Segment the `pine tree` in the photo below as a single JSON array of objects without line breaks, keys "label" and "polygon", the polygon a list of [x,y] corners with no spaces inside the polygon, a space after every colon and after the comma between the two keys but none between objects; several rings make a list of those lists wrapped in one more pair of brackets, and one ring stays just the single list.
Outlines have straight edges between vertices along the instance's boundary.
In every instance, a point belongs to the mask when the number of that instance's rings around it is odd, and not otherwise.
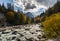
[{"label": "pine tree", "polygon": [[7,3],[8,12],[9,11],[11,10],[11,3]]},{"label": "pine tree", "polygon": [[6,9],[4,3],[3,3],[1,8],[1,12],[4,13],[6,12]]}]

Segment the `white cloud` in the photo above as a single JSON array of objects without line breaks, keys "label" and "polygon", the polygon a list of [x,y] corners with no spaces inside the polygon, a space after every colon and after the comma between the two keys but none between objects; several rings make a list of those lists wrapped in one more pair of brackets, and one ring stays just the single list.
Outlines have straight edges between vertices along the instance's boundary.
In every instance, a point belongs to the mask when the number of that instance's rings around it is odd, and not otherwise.
[{"label": "white cloud", "polygon": [[[28,11],[26,10],[30,11],[31,9],[31,11],[41,7],[44,8],[48,8],[46,6],[42,5],[35,0],[16,0],[14,1],[16,6],[19,6],[23,8],[23,10]],[[33,5],[34,5],[34,6],[33,7]]]},{"label": "white cloud", "polygon": [[[40,10],[42,8],[47,9],[50,5],[50,7],[54,5],[55,4],[57,0],[15,0],[11,1],[13,0],[7,0],[9,1],[5,0],[2,1],[0,0],[0,3],[3,3],[4,1],[4,4],[9,2],[14,3],[14,5],[18,7],[19,10],[20,9],[22,11],[26,13],[27,12],[31,12],[36,14],[36,15],[40,14],[39,8]],[[5,3],[5,1],[6,1],[6,2]],[[20,7],[21,8],[19,8],[19,7]],[[15,7],[15,9],[16,9],[16,8]],[[44,11],[44,10],[43,9],[43,11]],[[38,11],[39,11],[39,12],[38,13]],[[42,11],[41,10],[41,12],[42,12]]]},{"label": "white cloud", "polygon": [[[27,13],[25,12],[30,12],[37,16],[38,14],[39,16],[42,12],[43,11],[47,9],[48,9],[49,6],[51,6],[56,3],[56,0],[14,0],[14,4],[18,7],[22,8],[23,10],[23,12]],[[42,9],[40,8],[44,8],[44,10],[39,11],[39,9]]]}]

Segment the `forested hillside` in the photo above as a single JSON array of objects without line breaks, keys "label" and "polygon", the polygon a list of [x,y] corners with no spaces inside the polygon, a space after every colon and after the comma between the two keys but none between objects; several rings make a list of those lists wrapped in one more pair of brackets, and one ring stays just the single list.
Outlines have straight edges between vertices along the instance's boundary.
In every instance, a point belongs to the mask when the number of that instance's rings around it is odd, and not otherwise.
[{"label": "forested hillside", "polygon": [[0,14],[3,14],[6,18],[6,23],[9,23],[6,25],[16,25],[23,24],[27,24],[32,23],[31,19],[33,18],[28,17],[22,12],[19,11],[19,9],[16,13],[14,10],[14,8],[15,7],[11,6],[11,4],[8,4],[6,9],[5,5],[4,7],[4,3],[1,5],[0,3]]},{"label": "forested hillside", "polygon": [[44,17],[45,20],[42,22],[43,28],[43,30],[47,39],[56,39],[56,41],[60,41],[59,38],[60,40],[60,1],[56,3],[53,7],[48,9],[46,12],[47,13],[43,13],[46,14],[41,17],[45,16]]},{"label": "forested hillside", "polygon": [[45,19],[53,14],[57,13],[56,14],[58,13],[56,12],[60,12],[60,1],[58,1],[54,6],[49,8],[46,12],[41,14],[40,17],[41,15],[40,19],[41,17],[41,21],[45,21],[43,20]]}]

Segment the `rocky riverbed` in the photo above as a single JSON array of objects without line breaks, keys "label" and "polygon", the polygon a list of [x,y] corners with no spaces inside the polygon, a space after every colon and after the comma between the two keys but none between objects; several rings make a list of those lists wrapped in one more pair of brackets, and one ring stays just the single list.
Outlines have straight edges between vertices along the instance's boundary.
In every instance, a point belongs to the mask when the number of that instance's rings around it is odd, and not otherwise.
[{"label": "rocky riverbed", "polygon": [[23,25],[13,26],[7,27],[3,28],[5,27],[1,28],[0,29],[0,41],[42,41],[43,32],[41,28],[42,28],[41,25],[42,24],[32,24],[30,25]]}]

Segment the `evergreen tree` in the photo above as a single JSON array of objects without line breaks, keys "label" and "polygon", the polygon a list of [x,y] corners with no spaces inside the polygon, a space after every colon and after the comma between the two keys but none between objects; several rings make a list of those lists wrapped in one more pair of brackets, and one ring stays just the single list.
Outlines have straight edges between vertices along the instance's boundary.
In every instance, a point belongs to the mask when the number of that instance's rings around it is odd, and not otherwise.
[{"label": "evergreen tree", "polygon": [[3,3],[1,8],[1,12],[4,13],[6,13],[6,9],[4,3]]},{"label": "evergreen tree", "polygon": [[30,24],[31,22],[31,18],[29,16],[27,19],[27,23]]},{"label": "evergreen tree", "polygon": [[7,3],[8,12],[9,11],[11,10],[11,3]]},{"label": "evergreen tree", "polygon": [[0,5],[0,11],[1,13],[1,9],[2,7],[0,3]]}]

